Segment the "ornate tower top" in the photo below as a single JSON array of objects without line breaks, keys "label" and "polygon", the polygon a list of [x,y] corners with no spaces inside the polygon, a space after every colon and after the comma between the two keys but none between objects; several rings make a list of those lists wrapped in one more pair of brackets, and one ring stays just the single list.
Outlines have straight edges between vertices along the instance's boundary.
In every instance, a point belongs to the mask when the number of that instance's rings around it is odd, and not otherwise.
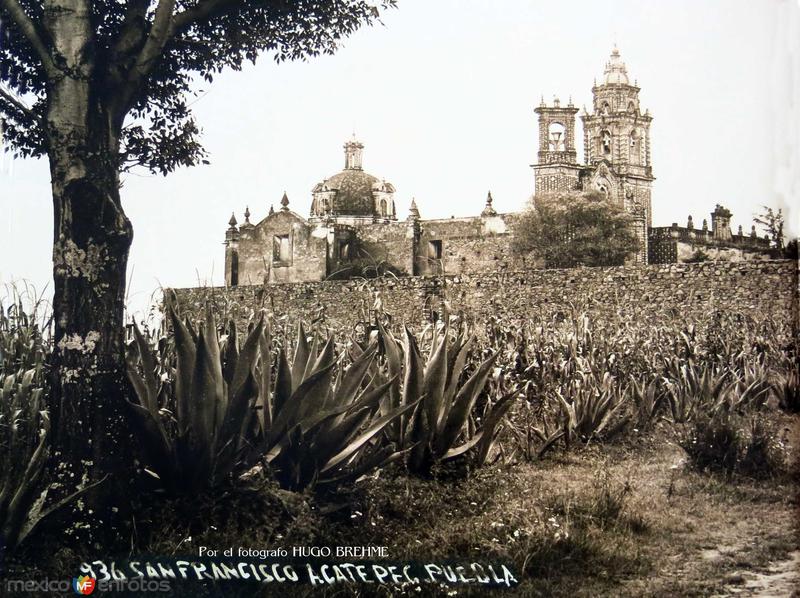
[{"label": "ornate tower top", "polygon": [[348,141],[344,144],[345,156],[345,170],[362,170],[362,162],[363,144],[356,140],[354,135],[353,139]]},{"label": "ornate tower top", "polygon": [[618,49],[615,45],[610,57],[610,59],[606,64],[604,74],[604,83],[607,85],[629,85],[629,81],[626,66],[622,60]]},{"label": "ornate tower top", "polygon": [[410,206],[408,220],[415,221],[420,219],[420,214],[414,197],[412,201]]},{"label": "ornate tower top", "polygon": [[285,191],[280,202],[282,207],[281,210],[283,211],[287,211],[290,209],[288,208],[289,202],[288,197],[286,193]]},{"label": "ornate tower top", "polygon": [[482,217],[496,216],[497,214],[496,210],[493,207],[493,200],[492,195],[490,190],[487,196],[486,203],[485,207],[481,214]]}]

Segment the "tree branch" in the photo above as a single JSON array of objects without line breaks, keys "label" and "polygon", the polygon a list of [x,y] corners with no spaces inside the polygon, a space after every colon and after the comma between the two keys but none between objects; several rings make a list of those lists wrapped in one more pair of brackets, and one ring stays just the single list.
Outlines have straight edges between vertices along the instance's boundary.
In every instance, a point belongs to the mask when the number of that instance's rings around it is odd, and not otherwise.
[{"label": "tree branch", "polygon": [[50,75],[57,71],[52,58],[38,30],[37,24],[29,17],[17,0],[0,0],[0,5],[1,6],[31,45],[38,56],[47,74]]},{"label": "tree branch", "polygon": [[175,0],[159,0],[150,33],[131,70],[132,79],[143,79],[152,69],[152,65],[159,57],[170,38],[173,19],[173,12],[175,5]]},{"label": "tree branch", "polygon": [[11,93],[5,90],[1,84],[0,86],[0,98],[12,106],[18,111],[31,119],[38,120],[38,118],[36,114],[20,100]]}]

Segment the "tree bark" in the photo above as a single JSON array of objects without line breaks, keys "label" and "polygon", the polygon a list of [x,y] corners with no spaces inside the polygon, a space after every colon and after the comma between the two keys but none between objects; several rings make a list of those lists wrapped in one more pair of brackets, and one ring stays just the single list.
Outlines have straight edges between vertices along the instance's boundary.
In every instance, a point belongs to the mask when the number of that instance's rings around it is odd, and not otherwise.
[{"label": "tree bark", "polygon": [[[94,519],[112,516],[112,507],[116,512],[121,505],[111,503],[118,482],[129,477],[120,475],[132,463],[124,414],[127,385],[124,361],[124,304],[127,260],[133,231],[121,208],[116,166],[108,164],[108,148],[85,151],[100,134],[90,127],[87,131],[87,144],[81,147],[72,144],[50,154],[54,208],[54,242],[53,259],[55,331],[52,377],[53,401],[52,409],[57,461],[62,464],[59,475],[63,493],[68,494],[80,486],[109,477],[98,490],[91,492],[88,503],[95,514],[85,520],[93,525],[114,527],[113,522]],[[76,176],[75,164],[85,163]]]},{"label": "tree bark", "polygon": [[52,416],[60,492],[63,496],[86,484],[108,478],[80,504],[89,506],[73,530],[83,538],[107,538],[114,529],[113,512],[119,512],[119,493],[113,489],[130,476],[120,475],[132,461],[124,417],[127,383],[124,364],[124,299],[128,253],[132,239],[132,228],[122,208],[119,191],[119,134],[121,125],[108,107],[105,88],[95,80],[92,25],[87,0],[54,0],[54,9],[46,13],[56,15],[47,25],[60,56],[59,73],[48,81],[47,139],[54,210],[53,274],[54,282],[55,345],[52,361]]}]

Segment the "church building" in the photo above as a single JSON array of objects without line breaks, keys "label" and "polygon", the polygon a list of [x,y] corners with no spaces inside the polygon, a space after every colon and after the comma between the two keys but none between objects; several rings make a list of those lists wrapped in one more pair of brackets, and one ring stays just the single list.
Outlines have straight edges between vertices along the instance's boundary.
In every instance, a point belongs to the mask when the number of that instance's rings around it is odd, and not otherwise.
[{"label": "church building", "polygon": [[[308,219],[293,211],[285,192],[277,211],[270,207],[268,215],[254,224],[248,207],[241,225],[232,214],[225,236],[225,281],[227,286],[298,282],[387,275],[408,276],[491,272],[535,266],[511,251],[511,235],[517,214],[500,214],[494,209],[491,191],[487,195],[481,212],[473,217],[422,220],[415,200],[411,199],[408,219],[398,221],[393,184],[364,170],[364,145],[354,138],[344,144],[344,169],[316,183],[311,192],[311,207]],[[629,260],[633,264],[681,262],[702,259],[744,260],[770,258],[769,239],[758,238],[754,229],[747,235],[730,233],[730,212],[718,204],[712,215],[711,231],[704,220],[702,229],[696,231],[690,215],[686,227],[652,227],[651,193],[653,181],[650,144],[651,115],[640,107],[638,84],[632,81],[616,47],[607,62],[602,83],[592,85],[592,111],[580,110],[583,136],[583,163],[578,162],[576,147],[576,116],[579,112],[570,99],[565,107],[556,98],[550,106],[543,101],[534,111],[538,116],[538,163],[533,165],[535,194],[597,190],[632,216],[634,229],[640,241],[640,251]]]}]

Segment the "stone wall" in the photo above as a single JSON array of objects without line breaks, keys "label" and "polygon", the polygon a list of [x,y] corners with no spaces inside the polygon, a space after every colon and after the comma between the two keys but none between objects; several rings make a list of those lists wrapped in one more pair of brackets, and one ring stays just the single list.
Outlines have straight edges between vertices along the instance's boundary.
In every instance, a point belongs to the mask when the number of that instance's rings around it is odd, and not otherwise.
[{"label": "stone wall", "polygon": [[519,319],[531,317],[549,319],[558,313],[566,313],[572,301],[598,314],[616,312],[638,323],[656,324],[679,317],[691,322],[706,317],[716,309],[761,315],[768,314],[788,322],[797,315],[797,262],[783,260],[760,262],[677,264],[630,267],[552,270],[503,271],[487,274],[375,279],[220,288],[177,289],[183,310],[194,310],[211,297],[213,302],[226,303],[229,312],[242,321],[263,306],[282,322],[320,321],[338,331],[352,330],[356,322],[369,320],[377,299],[397,324],[403,322],[415,327],[422,325],[430,311],[440,311],[445,300],[451,312],[461,311],[478,325],[493,317]]},{"label": "stone wall", "polygon": [[[517,215],[513,214],[501,214],[491,217],[459,218],[421,221],[416,272],[421,275],[458,275],[467,273],[476,274],[490,273],[511,269],[523,269],[525,263],[511,252],[511,231]],[[441,256],[438,260],[435,256],[435,242],[441,250]]]}]

